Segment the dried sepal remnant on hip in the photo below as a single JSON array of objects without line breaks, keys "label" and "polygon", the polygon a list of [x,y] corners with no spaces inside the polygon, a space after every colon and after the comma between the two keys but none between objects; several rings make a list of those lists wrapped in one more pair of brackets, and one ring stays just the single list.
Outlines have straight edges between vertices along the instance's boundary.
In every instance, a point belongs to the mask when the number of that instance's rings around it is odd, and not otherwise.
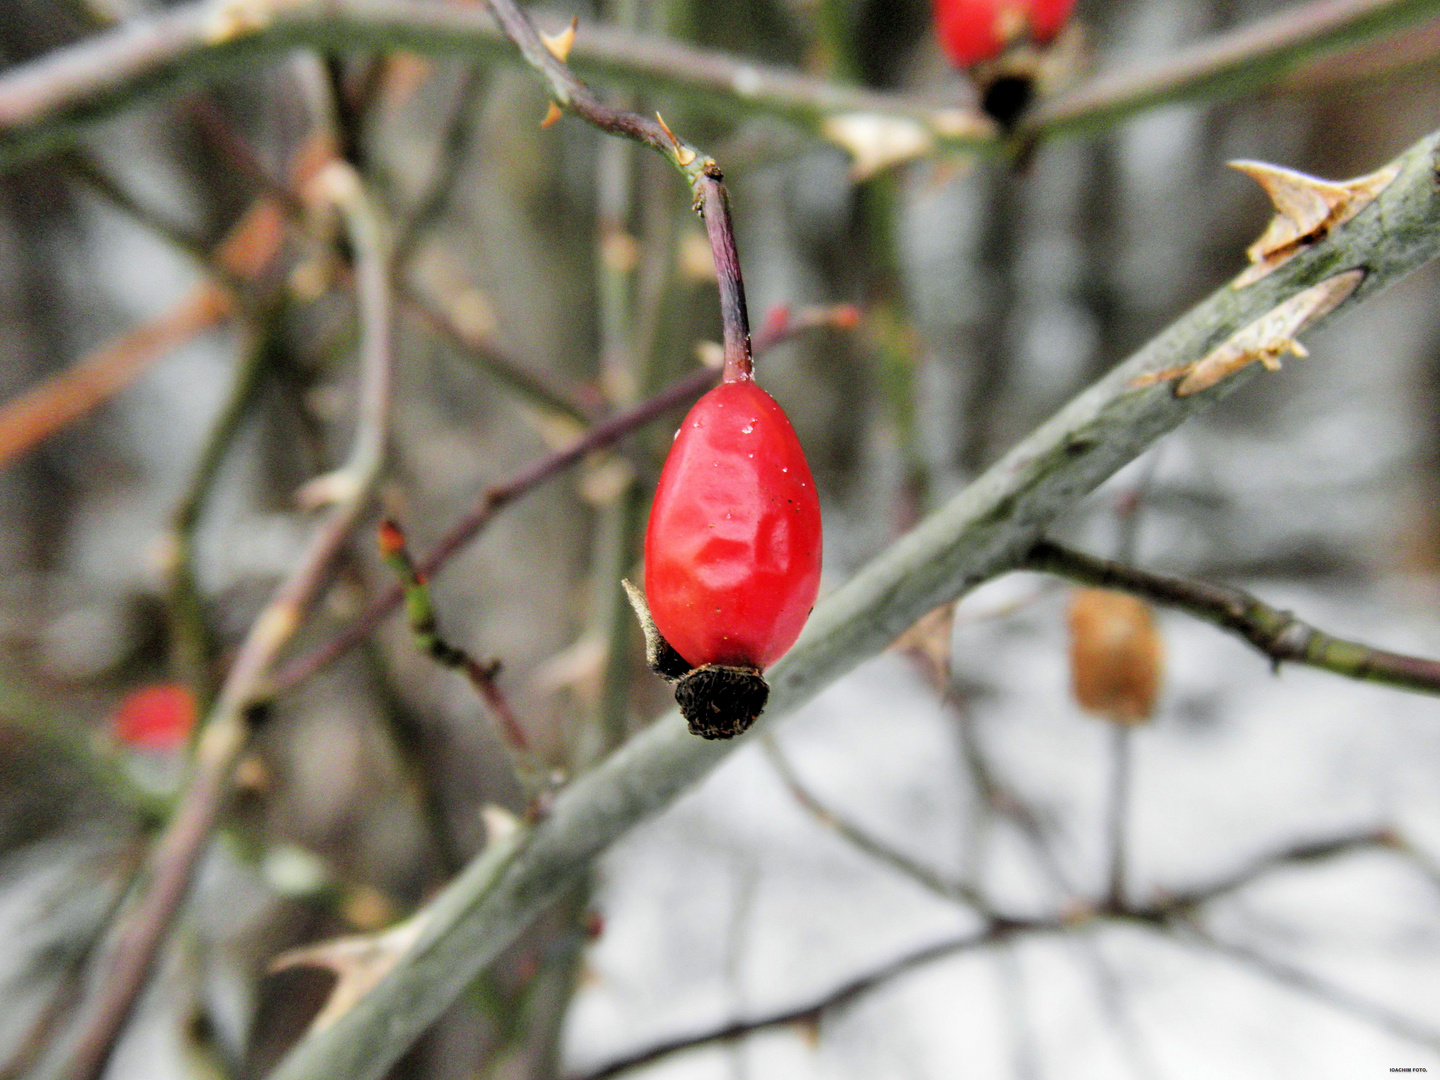
[{"label": "dried sepal remnant on hip", "polygon": [[707,739],[729,739],[746,731],[760,715],[768,698],[769,688],[761,672],[754,668],[714,664],[694,667],[674,650],[656,627],[642,590],[626,579],[621,581],[645,637],[647,664],[655,674],[675,685],[675,699],[692,733]]},{"label": "dried sepal remnant on hip", "polygon": [[1365,270],[1357,268],[1334,276],[1291,297],[1238,331],[1200,360],[1193,363],[1139,376],[1130,384],[1137,387],[1176,379],[1180,380],[1175,390],[1177,396],[1184,397],[1210,388],[1253,363],[1260,362],[1271,372],[1281,369],[1280,357],[1286,353],[1304,357],[1308,352],[1296,339],[1307,326],[1332,311],[1351,295],[1364,278]]}]

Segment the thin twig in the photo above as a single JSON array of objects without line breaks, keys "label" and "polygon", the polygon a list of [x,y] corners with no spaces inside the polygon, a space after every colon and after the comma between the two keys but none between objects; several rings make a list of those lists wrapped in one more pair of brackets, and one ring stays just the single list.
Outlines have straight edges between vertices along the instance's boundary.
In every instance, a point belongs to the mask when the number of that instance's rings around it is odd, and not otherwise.
[{"label": "thin twig", "polygon": [[761,745],[770,763],[792,796],[815,820],[859,850],[946,900],[963,903],[983,912],[989,912],[984,901],[973,888],[963,883],[950,880],[932,869],[873,836],[866,830],[818,799],[803,782],[774,737],[766,733],[761,738]]},{"label": "thin twig", "polygon": [[1106,838],[1108,853],[1107,893],[1104,903],[1106,907],[1115,910],[1123,909],[1126,904],[1127,841],[1133,747],[1132,725],[1112,724],[1111,728],[1110,749],[1111,771],[1107,805]]},{"label": "thin twig", "polygon": [[[1183,929],[1187,935],[1199,934],[1192,919],[1198,905],[1221,897],[1264,875],[1289,865],[1302,864],[1386,842],[1388,834],[1373,833],[1310,844],[1303,844],[1256,861],[1243,871],[1188,895],[1188,899],[1172,898],[1168,906],[1130,911],[1092,912],[1083,918],[1031,919],[994,918],[982,932],[931,946],[885,964],[873,972],[850,981],[806,1004],[659,1043],[582,1075],[578,1080],[602,1080],[687,1050],[742,1038],[755,1032],[792,1024],[817,1023],[825,1012],[844,1005],[922,965],[968,950],[1014,941],[1022,935],[1072,933],[1080,928],[1108,924],[1146,924],[1162,930]],[[1208,938],[1205,943],[1228,948]],[[1413,1028],[1406,1037],[1414,1037]]]},{"label": "thin twig", "polygon": [[278,315],[272,315],[253,327],[226,400],[215,418],[185,491],[171,515],[166,558],[168,565],[167,609],[171,646],[171,661],[177,673],[195,692],[197,701],[208,704],[213,696],[211,664],[214,656],[214,644],[204,612],[194,564],[194,538],[216,477],[252,406],[277,344]]},{"label": "thin twig", "polygon": [[521,398],[541,408],[582,423],[587,423],[595,418],[597,408],[586,400],[579,388],[567,385],[553,373],[531,368],[505,353],[488,336],[468,331],[446,307],[445,301],[426,298],[417,286],[403,281],[397,284],[402,313],[408,318],[416,320]]},{"label": "thin twig", "polygon": [[654,119],[602,103],[574,73],[559,54],[545,43],[525,12],[512,0],[485,0],[486,4],[529,64],[544,78],[556,103],[602,131],[634,140],[660,153],[685,177],[691,189],[695,207],[704,218],[717,275],[724,339],[726,379],[747,378],[751,375],[751,344],[741,269],[728,200],[719,166],[709,155],[677,137],[657,113]]},{"label": "thin twig", "polygon": [[[595,180],[597,305],[600,383],[610,401],[618,407],[632,406],[658,389],[652,383],[656,373],[652,352],[659,338],[649,337],[642,346],[638,333],[636,266],[643,258],[626,225],[635,207],[636,147],[623,140],[605,140],[599,150]],[[633,563],[644,493],[627,461],[614,462],[622,479],[618,492],[596,511],[591,556],[591,586],[590,633],[603,647],[600,685],[590,722],[572,747],[571,765],[577,772],[612,751],[628,736],[633,657],[629,644],[629,614],[620,583]],[[659,260],[667,277],[673,274],[673,245],[668,243]],[[658,290],[649,298],[654,306],[662,292]]]},{"label": "thin twig", "polygon": [[417,571],[407,547],[403,531],[395,521],[387,519],[379,527],[379,547],[383,558],[400,579],[411,629],[420,650],[443,666],[462,673],[496,717],[498,732],[516,760],[522,779],[530,779],[532,788],[541,771],[532,757],[529,739],[496,680],[501,666],[498,660],[479,661],[441,636],[437,616],[425,576]]},{"label": "thin twig", "polygon": [[483,68],[473,67],[464,72],[449,108],[449,117],[439,141],[435,164],[425,189],[415,201],[412,209],[396,228],[395,259],[396,271],[402,274],[429,227],[439,219],[459,177],[466,160],[466,149],[471,139],[475,120],[475,107],[483,91],[489,84],[488,74]]},{"label": "thin twig", "polygon": [[1129,909],[1130,913],[1139,918],[1157,921],[1187,918],[1199,907],[1241,890],[1265,876],[1281,868],[1305,865],[1364,850],[1398,850],[1398,839],[1389,830],[1372,830],[1355,834],[1299,843],[1253,860],[1229,874],[1193,890],[1164,894],[1150,904]]},{"label": "thin twig", "polygon": [[73,367],[18,395],[0,407],[0,468],[101,405],[172,350],[219,324],[233,312],[232,296],[223,287],[207,282],[197,287],[170,311],[127,331],[90,354]]},{"label": "thin twig", "polygon": [[1379,1029],[1434,1050],[1440,1050],[1440,1031],[1426,1027],[1409,1017],[1327,981],[1301,968],[1273,958],[1248,947],[1224,941],[1193,923],[1179,939],[1197,945],[1259,973],[1272,981],[1291,988],[1342,1013],[1359,1019]]},{"label": "thin twig", "polygon": [[151,854],[147,887],[134,900],[116,926],[105,955],[105,975],[84,1007],[80,1022],[45,1075],[70,1080],[92,1080],[103,1071],[116,1040],[148,978],[161,945],[179,909],[229,790],[231,773],[251,734],[249,712],[261,699],[271,667],[323,587],[333,560],[354,528],[380,471],[386,437],[392,349],[388,258],[383,226],[353,173],[336,164],[330,189],[344,212],[358,256],[359,303],[362,325],[360,402],[350,457],[341,469],[323,478],[311,491],[323,495],[333,508],[295,567],[252,626],[233,663],[197,743],[193,772],[175,813]]},{"label": "thin twig", "polygon": [[804,1004],[733,1022],[717,1028],[660,1042],[573,1078],[571,1080],[605,1080],[682,1052],[713,1044],[731,1042],[761,1031],[794,1025],[816,1026],[824,1014],[853,1003],[872,991],[930,963],[995,944],[1021,929],[1052,930],[1062,929],[1058,922],[996,926],[980,933],[954,938],[925,947],[888,962],[869,973],[856,977]]},{"label": "thin twig", "polygon": [[1032,547],[1019,568],[1051,573],[1090,586],[1127,592],[1186,612],[1241,637],[1270,658],[1277,670],[1281,663],[1290,662],[1308,665],[1353,679],[1368,681],[1428,694],[1440,694],[1440,661],[1397,654],[1332,636],[1233,587],[1152,573],[1075,551],[1044,540]]}]

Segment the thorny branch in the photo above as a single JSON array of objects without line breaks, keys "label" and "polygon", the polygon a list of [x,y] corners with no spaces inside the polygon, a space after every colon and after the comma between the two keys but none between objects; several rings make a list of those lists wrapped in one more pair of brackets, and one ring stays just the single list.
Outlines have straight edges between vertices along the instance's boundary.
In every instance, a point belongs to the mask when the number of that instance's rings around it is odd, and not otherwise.
[{"label": "thorny branch", "polygon": [[1153,573],[1075,551],[1049,541],[1035,544],[1020,567],[1053,574],[1090,586],[1128,592],[1159,604],[1182,610],[1241,637],[1270,658],[1276,669],[1285,661],[1308,665],[1353,679],[1374,682],[1423,693],[1440,694],[1440,661],[1401,655],[1332,636],[1233,587]]},{"label": "thorny branch", "polygon": [[218,818],[234,766],[249,740],[252,710],[261,702],[272,666],[326,582],[331,565],[356,524],[382,467],[388,420],[392,348],[388,245],[385,228],[353,172],[337,163],[327,175],[328,195],[341,208],[358,254],[358,288],[362,327],[358,419],[350,456],[342,468],[312,482],[310,495],[332,507],[299,562],[252,626],[231,667],[199,738],[193,770],[177,809],[152,852],[145,883],[121,919],[104,954],[104,976],[84,1006],[79,1024],[44,1074],[66,1080],[91,1080],[102,1073],[116,1040],[150,974],[159,949],[189,887],[194,869]]},{"label": "thorny branch", "polygon": [[1281,79],[1312,59],[1433,15],[1440,6],[1427,0],[1314,0],[1166,55],[1163,59],[1099,76],[1039,106],[1018,125],[1016,136],[1020,141],[1106,128],[1161,104],[1216,96],[1235,97]]},{"label": "thorny branch", "polygon": [[[421,3],[416,0],[328,0],[324,3],[261,3],[194,3],[139,20],[31,63],[18,65],[0,81],[0,167],[13,165],[75,141],[87,127],[198,75],[216,77],[302,45],[323,50],[406,49],[430,55],[507,58],[512,51],[489,19],[472,7]],[[1142,110],[1175,101],[1233,97],[1283,77],[1307,60],[1407,26],[1440,10],[1438,0],[1318,0],[1213,39],[1167,57],[1163,63],[1102,75],[1056,98],[1027,119],[1015,135],[1025,142],[1114,124]],[[930,147],[986,151],[1002,147],[993,123],[971,110],[911,96],[862,90],[675,42],[588,24],[572,51],[576,67],[635,87],[664,88],[704,107],[774,115],[818,130],[834,119],[859,113],[913,128]],[[524,57],[533,64],[539,58],[530,42]],[[246,10],[263,14],[246,23]]]}]

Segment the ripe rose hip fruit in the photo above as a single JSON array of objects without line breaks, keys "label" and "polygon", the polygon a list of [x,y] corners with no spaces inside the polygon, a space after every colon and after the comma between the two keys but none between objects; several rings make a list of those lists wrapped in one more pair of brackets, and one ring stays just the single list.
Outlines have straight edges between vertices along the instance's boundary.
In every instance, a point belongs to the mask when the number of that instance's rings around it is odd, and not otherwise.
[{"label": "ripe rose hip fruit", "polygon": [[675,695],[694,732],[708,738],[728,738],[745,730],[762,709],[769,690],[760,674],[795,642],[817,597],[821,566],[821,521],[817,493],[799,441],[782,408],[745,374],[721,384],[697,401],[678,431],[659,480],[646,534],[644,593],[656,631],[678,658],[656,662],[657,672],[679,680]]}]

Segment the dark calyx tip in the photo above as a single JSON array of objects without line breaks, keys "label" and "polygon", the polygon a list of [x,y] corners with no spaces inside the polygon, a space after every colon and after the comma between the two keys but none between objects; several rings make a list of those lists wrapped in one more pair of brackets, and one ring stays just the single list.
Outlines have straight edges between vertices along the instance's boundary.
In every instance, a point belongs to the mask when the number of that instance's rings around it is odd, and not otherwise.
[{"label": "dark calyx tip", "polygon": [[760,671],[754,668],[719,665],[706,665],[689,672],[676,685],[675,697],[692,733],[706,739],[729,739],[745,732],[761,713],[768,699],[769,687]]},{"label": "dark calyx tip", "polygon": [[981,102],[983,110],[1007,132],[1011,130],[1034,99],[1034,82],[1030,76],[1022,74],[1005,74],[996,78],[984,87]]},{"label": "dark calyx tip", "polygon": [[691,664],[682,657],[657,631],[654,645],[647,644],[647,662],[652,671],[666,681],[675,682],[683,678],[694,670]]}]

